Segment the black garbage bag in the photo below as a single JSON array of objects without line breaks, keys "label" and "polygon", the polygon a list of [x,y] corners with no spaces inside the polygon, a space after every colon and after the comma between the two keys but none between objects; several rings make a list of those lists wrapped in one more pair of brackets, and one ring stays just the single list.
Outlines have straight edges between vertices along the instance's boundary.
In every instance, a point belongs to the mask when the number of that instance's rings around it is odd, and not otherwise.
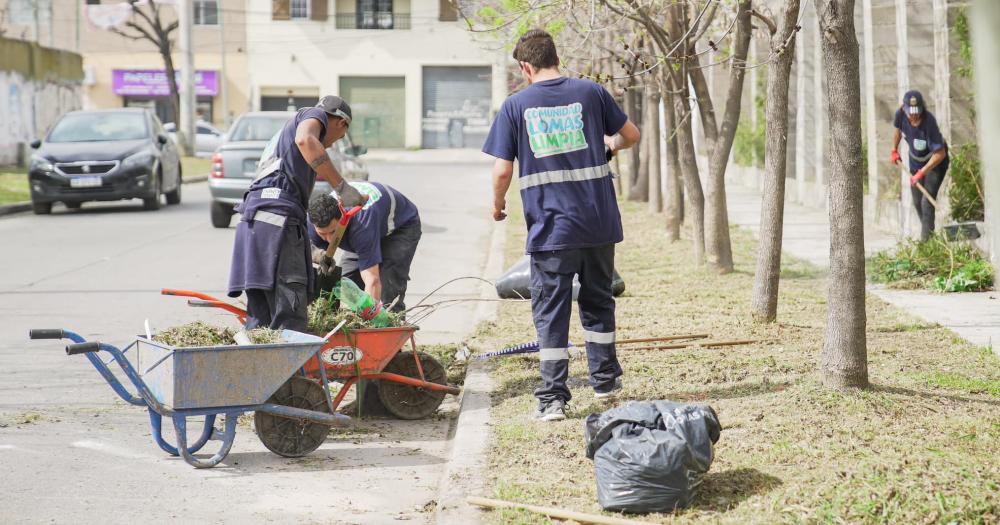
[{"label": "black garbage bag", "polygon": [[[503,299],[525,299],[530,298],[530,259],[527,255],[518,261],[499,278],[496,284],[498,296]],[[619,296],[625,292],[625,284],[621,276],[614,269],[612,284],[612,292],[615,297]],[[579,292],[579,280],[574,276],[573,291],[573,299],[576,300]]]},{"label": "black garbage bag", "polygon": [[721,427],[716,414],[710,406],[682,404],[666,401],[633,402],[588,417],[585,426],[587,457],[594,460],[599,504],[606,510],[636,513],[668,512],[690,505],[703,476],[709,469],[714,457],[713,445],[719,440]]}]

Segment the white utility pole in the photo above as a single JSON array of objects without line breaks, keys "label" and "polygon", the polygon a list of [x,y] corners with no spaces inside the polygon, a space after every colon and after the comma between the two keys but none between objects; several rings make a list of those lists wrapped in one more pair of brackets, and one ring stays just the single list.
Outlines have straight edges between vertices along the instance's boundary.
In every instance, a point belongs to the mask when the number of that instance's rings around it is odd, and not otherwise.
[{"label": "white utility pole", "polygon": [[193,8],[191,0],[178,0],[177,5],[179,28],[179,48],[182,62],[181,71],[180,112],[178,130],[183,131],[184,150],[186,154],[193,156],[195,152],[195,107],[196,103],[195,82],[195,68],[193,56],[192,34]]},{"label": "white utility pole", "polygon": [[[997,25],[1000,21],[1000,4],[992,0],[979,0],[974,5],[971,18],[972,23],[975,66],[978,97],[976,97],[979,138],[979,150],[982,156],[986,229],[991,261],[996,271],[1000,274],[1000,148],[994,147],[1000,140],[1000,99],[990,95],[1000,80],[1000,36],[996,32]],[[996,342],[993,351],[997,352]]]},{"label": "white utility pole", "polygon": [[222,0],[217,3],[217,19],[219,30],[220,54],[220,69],[218,81],[220,85],[221,93],[222,115],[222,124],[228,129],[230,122],[228,99],[227,77],[226,66],[226,49],[224,27],[224,12],[222,6]]}]

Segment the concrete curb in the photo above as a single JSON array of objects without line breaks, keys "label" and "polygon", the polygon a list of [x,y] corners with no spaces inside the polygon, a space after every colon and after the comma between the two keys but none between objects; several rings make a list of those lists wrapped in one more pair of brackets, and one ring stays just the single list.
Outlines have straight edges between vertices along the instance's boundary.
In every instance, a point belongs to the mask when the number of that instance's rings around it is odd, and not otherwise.
[{"label": "concrete curb", "polygon": [[[486,454],[491,437],[490,422],[491,396],[495,386],[485,361],[470,360],[467,371],[449,458],[438,489],[437,525],[473,525],[483,522],[483,513],[478,507],[467,505],[465,498],[470,495],[483,493],[485,488]],[[488,279],[497,277],[502,271],[506,233],[506,222],[495,223],[491,238],[490,253],[482,276]],[[496,317],[497,303],[484,301],[477,307],[475,319],[477,324]],[[481,298],[495,297],[495,289],[483,289]]]},{"label": "concrete curb", "polygon": [[30,201],[26,202],[21,202],[4,205],[0,205],[0,216],[11,215],[26,212],[31,210],[32,206]]},{"label": "concrete curb", "polygon": [[208,175],[203,175],[201,176],[188,177],[182,179],[182,184],[189,184],[201,182],[204,182],[208,180]]}]

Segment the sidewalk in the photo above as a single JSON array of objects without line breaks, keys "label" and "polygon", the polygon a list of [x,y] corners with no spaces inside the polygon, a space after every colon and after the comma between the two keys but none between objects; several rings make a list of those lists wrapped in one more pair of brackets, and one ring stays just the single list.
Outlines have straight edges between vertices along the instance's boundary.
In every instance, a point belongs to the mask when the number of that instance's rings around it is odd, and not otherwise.
[{"label": "sidewalk", "polygon": [[[869,285],[869,292],[917,317],[946,327],[973,344],[992,347],[993,342],[1000,342],[1000,292],[942,294],[924,291],[892,290],[879,286]],[[829,219],[826,211],[786,202],[784,219],[783,246],[784,252],[824,268],[829,268]],[[745,186],[736,181],[728,181],[727,193],[730,223],[750,229],[756,236],[760,229],[761,198],[757,190]],[[865,233],[865,250],[867,256],[895,245],[895,237],[867,226]],[[1000,345],[992,350],[1000,357]]]}]

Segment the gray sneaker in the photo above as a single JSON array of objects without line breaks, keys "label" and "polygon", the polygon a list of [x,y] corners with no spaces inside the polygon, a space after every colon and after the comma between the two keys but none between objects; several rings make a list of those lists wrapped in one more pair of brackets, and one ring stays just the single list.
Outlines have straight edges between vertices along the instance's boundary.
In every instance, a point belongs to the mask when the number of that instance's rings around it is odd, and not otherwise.
[{"label": "gray sneaker", "polygon": [[561,400],[555,400],[540,406],[535,415],[535,418],[541,421],[558,421],[566,419],[565,410],[565,402]]},{"label": "gray sneaker", "polygon": [[615,379],[614,383],[610,389],[606,391],[601,391],[595,390],[595,398],[600,400],[603,399],[608,399],[612,398],[616,396],[622,391],[623,387],[622,381],[620,377]]}]

